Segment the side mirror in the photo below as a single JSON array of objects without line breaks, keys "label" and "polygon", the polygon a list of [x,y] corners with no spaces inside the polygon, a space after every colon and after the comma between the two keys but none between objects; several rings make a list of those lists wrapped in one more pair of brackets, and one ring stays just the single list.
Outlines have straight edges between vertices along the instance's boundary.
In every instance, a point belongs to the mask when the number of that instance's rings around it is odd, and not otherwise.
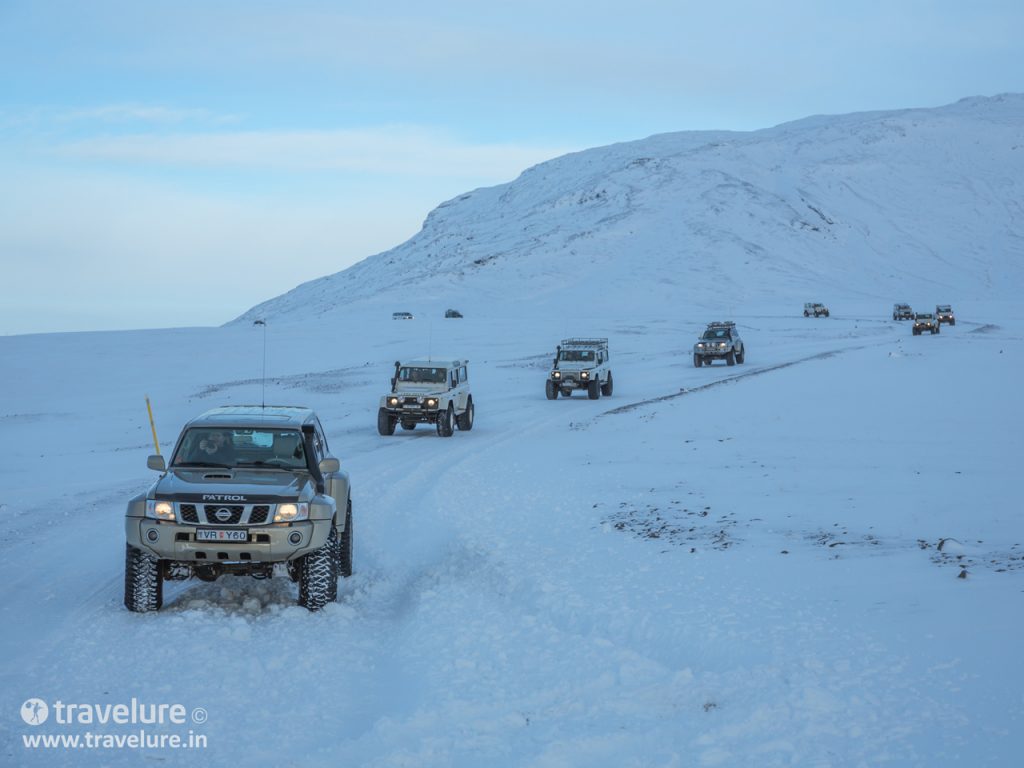
[{"label": "side mirror", "polygon": [[327,457],[319,462],[319,468],[322,474],[337,473],[340,469],[340,461],[334,457]]},{"label": "side mirror", "polygon": [[161,455],[158,454],[154,455],[150,455],[147,460],[147,466],[149,469],[162,472],[166,471],[166,463],[164,457]]}]

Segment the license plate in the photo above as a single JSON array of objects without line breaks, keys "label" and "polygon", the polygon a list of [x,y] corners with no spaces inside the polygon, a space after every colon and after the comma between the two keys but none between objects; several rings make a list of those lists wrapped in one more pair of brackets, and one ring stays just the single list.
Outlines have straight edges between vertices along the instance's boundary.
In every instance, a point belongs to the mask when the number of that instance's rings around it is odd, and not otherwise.
[{"label": "license plate", "polygon": [[198,529],[196,532],[196,541],[211,541],[218,542],[222,541],[231,542],[248,542],[248,529]]}]

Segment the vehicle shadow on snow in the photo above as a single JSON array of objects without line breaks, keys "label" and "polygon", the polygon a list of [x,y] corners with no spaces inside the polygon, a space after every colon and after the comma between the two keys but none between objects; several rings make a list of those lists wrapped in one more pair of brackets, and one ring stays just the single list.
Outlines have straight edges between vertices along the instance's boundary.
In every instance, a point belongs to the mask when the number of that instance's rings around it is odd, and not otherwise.
[{"label": "vehicle shadow on snow", "polygon": [[[160,613],[173,614],[185,614],[198,611],[207,614],[215,613],[219,615],[245,617],[275,616],[286,612],[297,616],[312,615],[307,609],[298,605],[298,585],[285,576],[262,579],[226,575],[213,582],[206,582],[196,579],[173,583],[165,583],[165,601]],[[337,601],[322,610],[330,614],[333,606],[344,603],[357,589],[354,576],[348,579],[339,579]]]}]

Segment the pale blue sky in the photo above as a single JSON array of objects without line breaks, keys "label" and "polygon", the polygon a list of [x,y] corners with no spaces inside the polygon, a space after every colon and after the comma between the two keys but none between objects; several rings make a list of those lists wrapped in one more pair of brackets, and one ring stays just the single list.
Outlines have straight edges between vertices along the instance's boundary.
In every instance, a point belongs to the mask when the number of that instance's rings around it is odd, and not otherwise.
[{"label": "pale blue sky", "polygon": [[271,296],[408,239],[435,205],[468,189],[512,180],[524,168],[563,152],[670,131],[698,129],[751,130],[814,114],[942,105],[966,96],[1024,91],[1024,3],[991,1],[787,2],[522,1],[517,3],[268,1],[76,2],[0,0],[0,333],[219,324]]}]

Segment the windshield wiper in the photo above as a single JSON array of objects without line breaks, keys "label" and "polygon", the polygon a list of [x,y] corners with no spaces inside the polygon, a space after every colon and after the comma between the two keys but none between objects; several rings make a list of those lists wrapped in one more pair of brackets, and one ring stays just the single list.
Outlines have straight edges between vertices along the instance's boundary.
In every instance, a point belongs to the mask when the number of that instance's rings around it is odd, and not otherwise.
[{"label": "windshield wiper", "polygon": [[254,467],[263,469],[267,469],[291,471],[306,471],[306,467],[297,467],[289,465],[273,464],[260,460],[255,461],[248,461],[240,462],[236,465],[239,467]]}]

